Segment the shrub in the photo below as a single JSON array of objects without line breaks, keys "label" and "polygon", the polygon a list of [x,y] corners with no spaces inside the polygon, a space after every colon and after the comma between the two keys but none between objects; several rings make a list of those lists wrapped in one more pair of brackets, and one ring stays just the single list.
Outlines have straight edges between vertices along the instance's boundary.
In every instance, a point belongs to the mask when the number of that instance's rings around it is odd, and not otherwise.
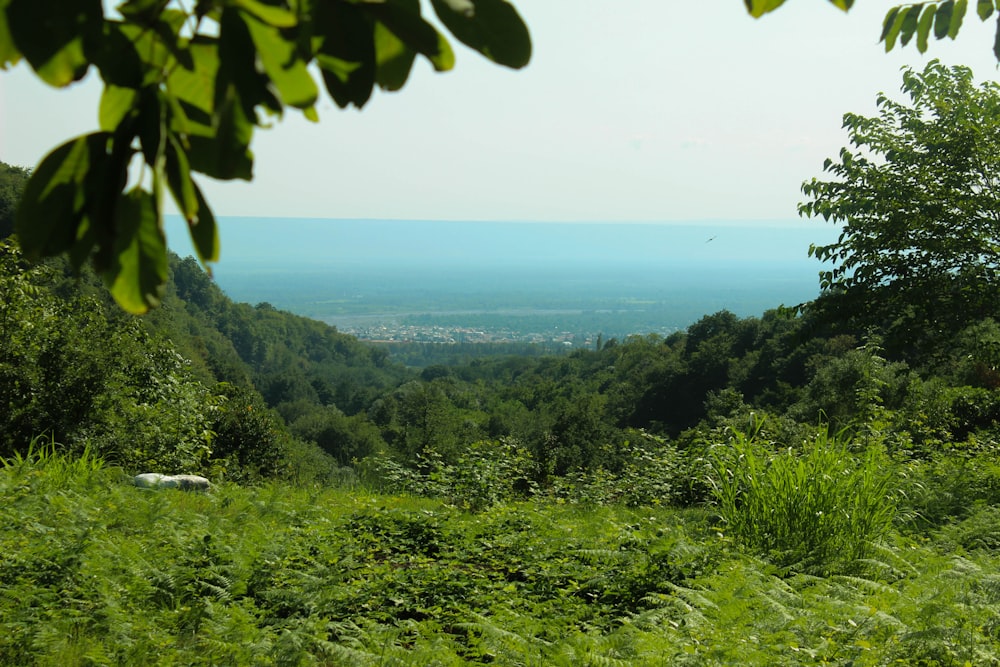
[{"label": "shrub", "polygon": [[860,455],[853,454],[845,441],[830,436],[825,428],[819,428],[811,441],[804,442],[800,452],[792,447],[776,452],[757,439],[760,423],[756,421],[748,432],[732,429],[729,444],[713,447],[714,472],[711,481],[713,493],[721,517],[733,537],[748,548],[766,555],[778,565],[827,569],[839,561],[842,566],[868,556],[874,543],[884,536],[891,527],[895,511],[892,495],[892,476],[886,456],[875,446]]},{"label": "shrub", "polygon": [[481,441],[472,444],[451,464],[433,450],[419,456],[417,469],[406,466],[383,454],[368,457],[362,463],[362,474],[368,482],[385,491],[410,493],[416,495],[443,498],[454,504],[473,511],[480,511],[517,497],[532,494],[536,488],[532,481],[535,464],[528,451],[512,440],[502,439],[495,441]]}]

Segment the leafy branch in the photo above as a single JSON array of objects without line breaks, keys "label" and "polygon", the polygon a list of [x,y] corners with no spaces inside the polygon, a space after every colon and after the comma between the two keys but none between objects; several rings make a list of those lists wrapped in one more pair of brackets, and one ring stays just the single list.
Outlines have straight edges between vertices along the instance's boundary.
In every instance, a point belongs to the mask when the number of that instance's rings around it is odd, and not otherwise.
[{"label": "leafy branch", "polygon": [[[394,92],[405,84],[417,55],[426,58],[437,71],[451,70],[456,59],[447,39],[421,15],[421,0],[197,0],[192,8],[178,0],[127,0],[106,15],[101,0],[0,0],[0,68],[26,60],[39,78],[54,87],[64,87],[84,77],[93,65],[105,84],[99,107],[99,130],[69,140],[48,154],[33,172],[17,214],[16,233],[28,259],[67,253],[77,270],[89,257],[122,308],[139,314],[159,304],[167,276],[167,246],[162,227],[163,193],[168,190],[187,223],[198,258],[205,267],[219,258],[219,241],[214,216],[192,174],[198,173],[220,180],[252,180],[254,160],[251,147],[254,130],[291,107],[315,122],[319,87],[313,73],[317,68],[327,93],[340,108],[365,106],[376,86]],[[431,0],[437,18],[455,38],[500,65],[520,69],[530,60],[531,44],[527,29],[512,5],[502,0]]]}]

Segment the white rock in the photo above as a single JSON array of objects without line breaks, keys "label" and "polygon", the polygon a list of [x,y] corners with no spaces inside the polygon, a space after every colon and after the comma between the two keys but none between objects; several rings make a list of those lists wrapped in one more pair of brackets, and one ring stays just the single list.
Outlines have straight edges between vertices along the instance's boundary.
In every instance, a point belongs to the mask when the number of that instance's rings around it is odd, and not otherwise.
[{"label": "white rock", "polygon": [[134,477],[133,482],[135,486],[142,488],[178,488],[186,490],[208,491],[211,487],[209,480],[203,477],[195,475],[166,475],[158,473],[142,473]]}]

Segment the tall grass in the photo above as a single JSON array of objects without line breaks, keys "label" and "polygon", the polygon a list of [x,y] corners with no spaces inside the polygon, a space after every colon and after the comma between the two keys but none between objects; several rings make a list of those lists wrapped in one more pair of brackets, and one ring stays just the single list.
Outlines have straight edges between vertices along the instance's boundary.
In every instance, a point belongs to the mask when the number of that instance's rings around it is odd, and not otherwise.
[{"label": "tall grass", "polygon": [[894,519],[893,478],[887,457],[879,447],[870,447],[860,454],[852,453],[848,443],[822,427],[799,449],[789,447],[776,451],[773,445],[758,441],[761,422],[755,421],[747,431],[732,429],[729,443],[713,447],[714,476],[711,482],[714,498],[728,533],[745,546],[766,556],[780,566],[824,570],[851,567],[851,563],[869,556],[874,545],[888,533]]},{"label": "tall grass", "polygon": [[95,454],[88,443],[81,452],[73,453],[63,451],[52,435],[33,437],[25,453],[17,452],[9,458],[0,458],[0,468],[16,477],[25,475],[42,469],[46,471],[45,481],[56,486],[63,486],[72,481],[90,480],[93,476],[104,469],[105,463],[101,457]]}]

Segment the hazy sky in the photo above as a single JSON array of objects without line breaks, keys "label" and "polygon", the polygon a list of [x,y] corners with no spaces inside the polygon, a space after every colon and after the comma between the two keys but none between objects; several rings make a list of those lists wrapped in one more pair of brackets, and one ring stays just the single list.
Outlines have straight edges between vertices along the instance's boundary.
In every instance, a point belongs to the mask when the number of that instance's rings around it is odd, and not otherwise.
[{"label": "hazy sky", "polygon": [[[318,106],[322,122],[313,125],[292,112],[274,128],[255,134],[256,176],[253,184],[201,182],[218,215],[408,219],[638,221],[795,218],[801,181],[820,175],[822,161],[847,143],[840,116],[847,111],[874,113],[877,92],[898,92],[902,64],[921,68],[930,58],[971,66],[978,80],[998,77],[991,50],[994,21],[981,24],[971,6],[959,40],[934,41],[922,57],[912,45],[887,55],[877,40],[884,11],[897,2],[861,0],[848,15],[819,0],[791,0],[775,13],[754,21],[738,0],[602,0],[523,0],[515,2],[533,34],[534,56],[526,70],[512,71],[492,65],[453,40],[458,61],[452,73],[436,74],[421,60],[401,93],[377,93],[363,111],[340,111],[325,97]],[[0,161],[33,166],[45,152],[73,135],[95,129],[99,82],[95,72],[69,92],[45,88],[23,64],[0,75]]]}]

